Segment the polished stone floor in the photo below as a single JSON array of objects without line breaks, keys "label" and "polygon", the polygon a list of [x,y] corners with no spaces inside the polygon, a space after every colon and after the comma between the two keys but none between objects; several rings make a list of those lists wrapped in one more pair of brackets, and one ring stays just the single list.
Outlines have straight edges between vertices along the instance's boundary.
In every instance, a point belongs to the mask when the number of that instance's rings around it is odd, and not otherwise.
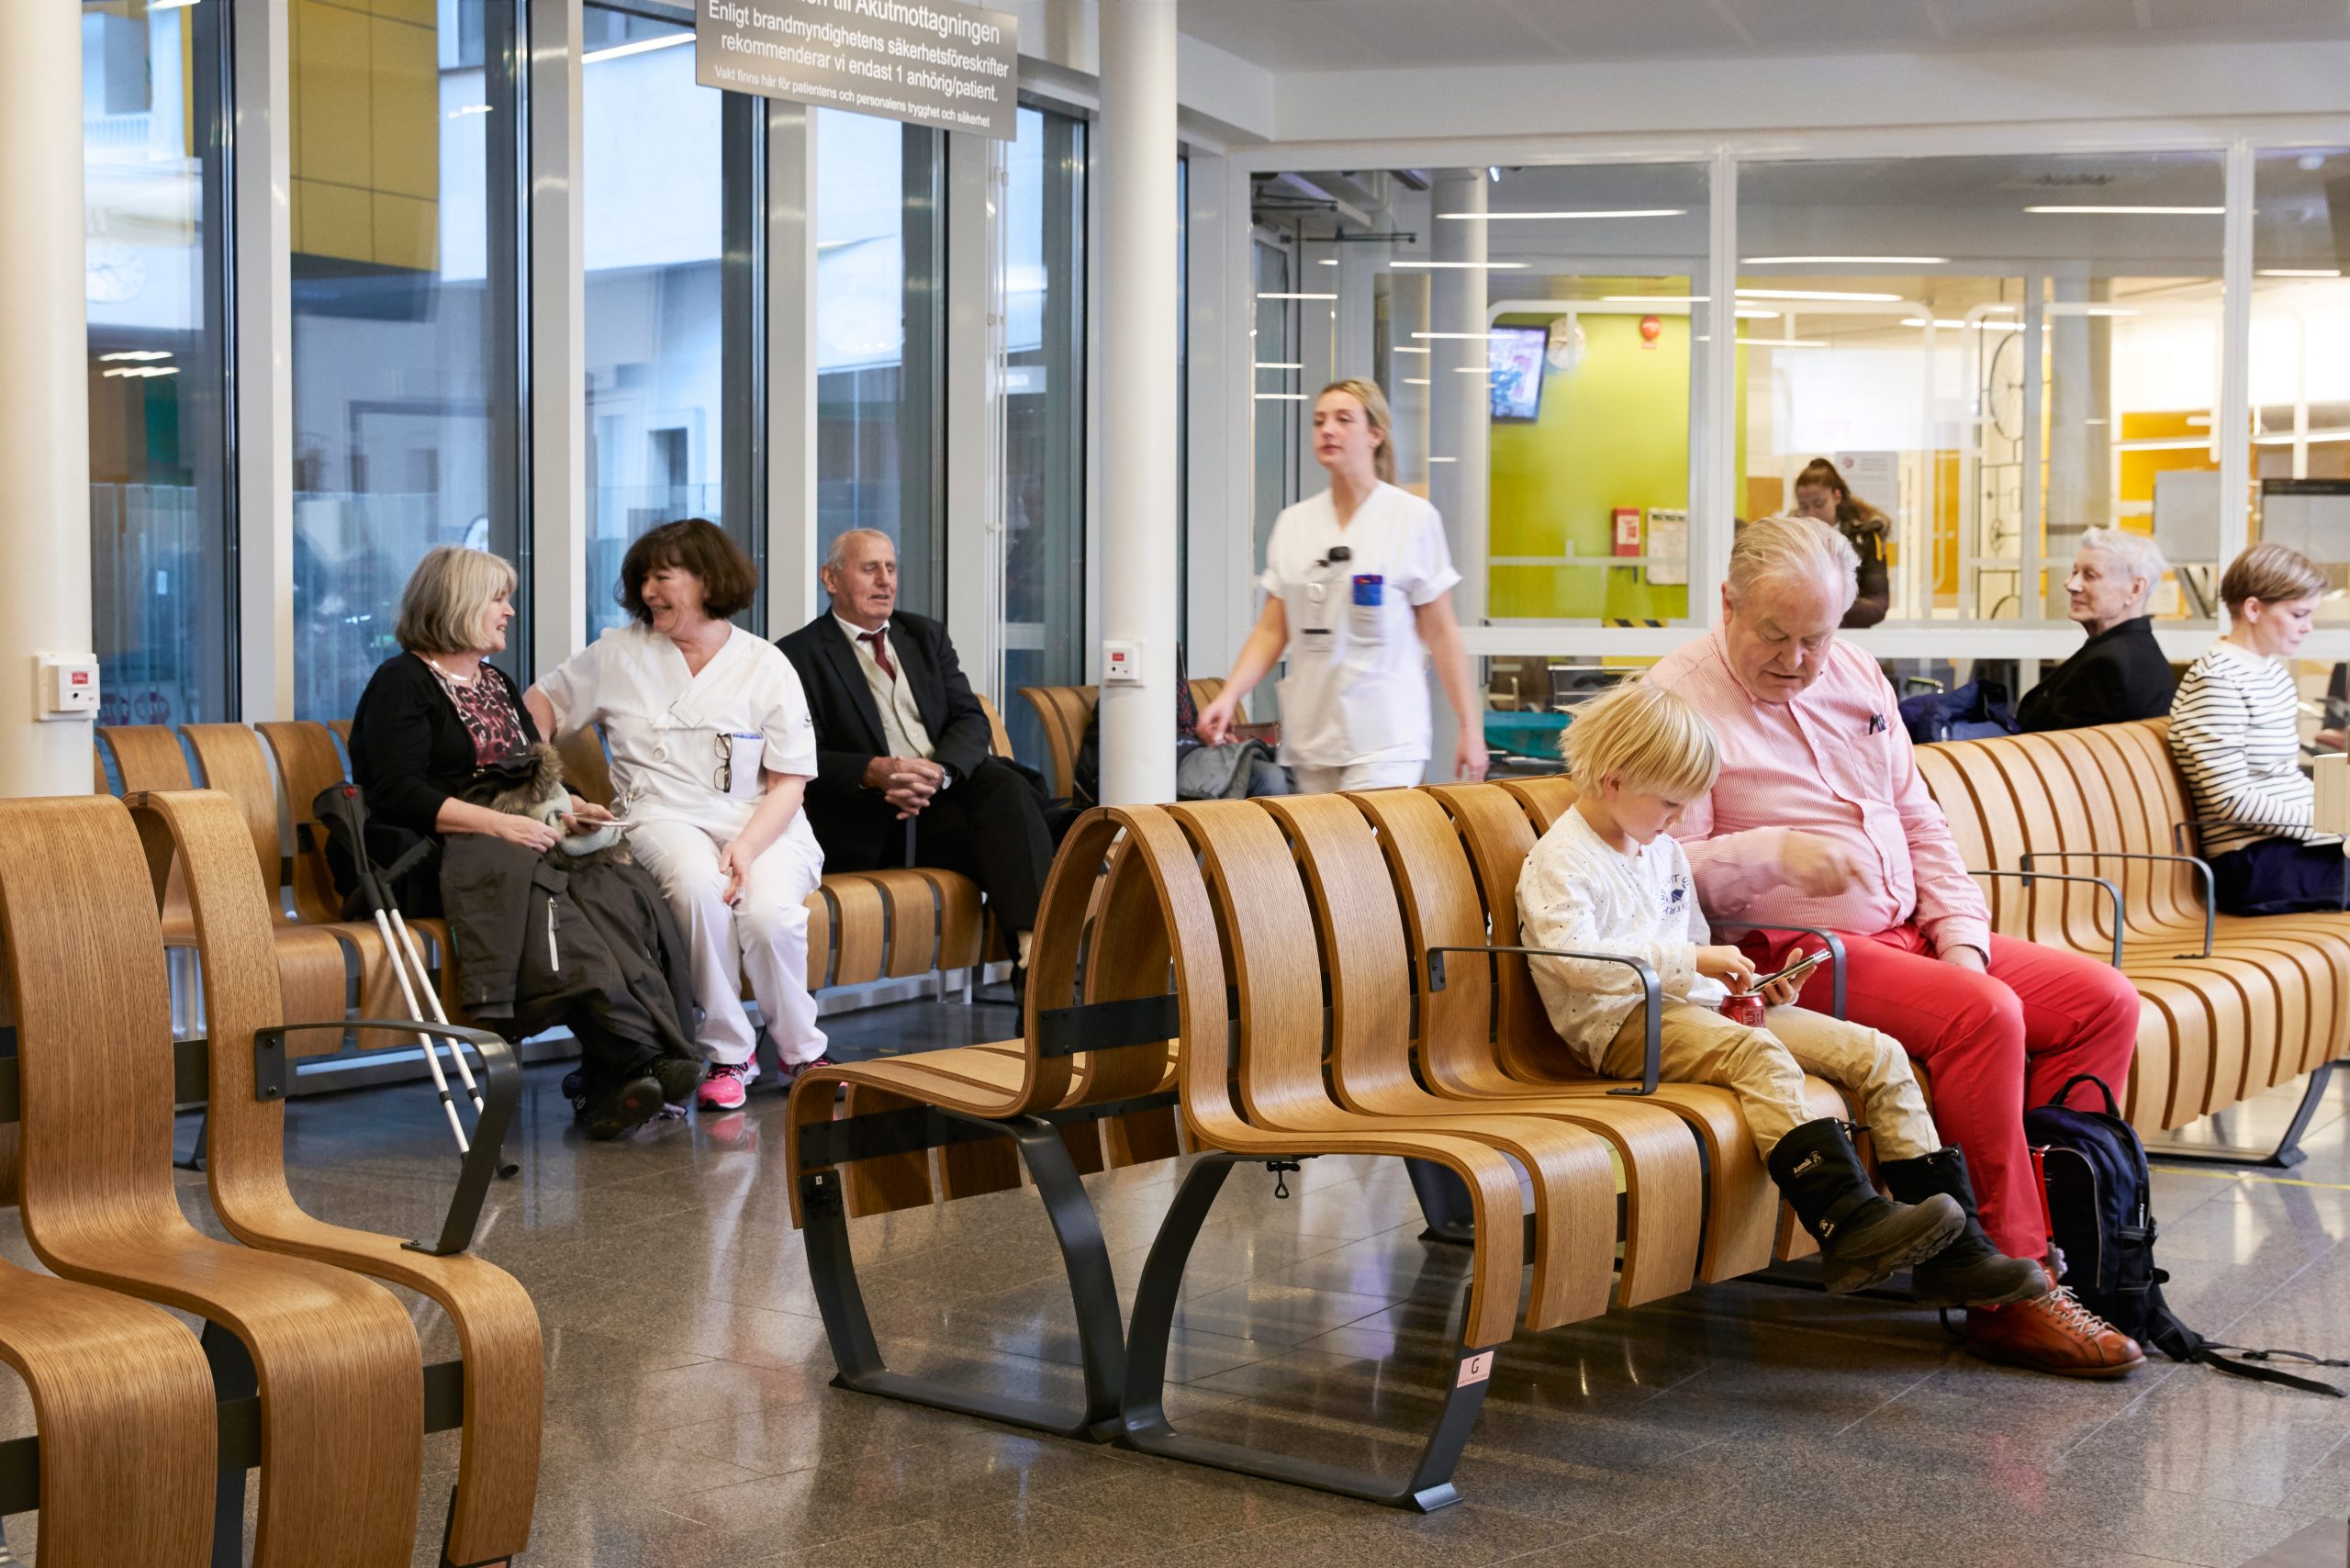
[{"label": "polished stone floor", "polygon": [[[890,1564],[1481,1565],[2086,1564],[2341,1563],[2334,1526],[2350,1511],[2350,1405],[2161,1363],[2120,1384],[2070,1383],[1975,1362],[1951,1346],[1930,1313],[1751,1283],[1709,1289],[1510,1345],[1458,1478],[1463,1504],[1425,1518],[832,1390],[830,1359],[787,1205],[781,1097],[762,1084],[744,1113],[659,1125],[623,1144],[588,1145],[571,1129],[555,1068],[534,1069],[513,1149],[523,1173],[493,1193],[477,1249],[527,1283],[543,1318],[550,1383],[544,1472],[531,1562],[558,1568]],[[1391,1467],[1432,1412],[1465,1257],[1424,1244],[1401,1169],[1389,1162],[1310,1161],[1280,1202],[1263,1171],[1236,1173],[1195,1254],[1180,1325],[1169,1412],[1183,1428]],[[2221,1338],[2350,1353],[2350,1098],[2338,1081],[2291,1179],[2165,1169],[2154,1189],[2173,1303],[2188,1321]],[[856,1224],[867,1298],[892,1363],[1033,1392],[1073,1387],[1074,1334],[1048,1227],[1033,1198],[1012,1193]],[[291,1136],[297,1193],[323,1218],[413,1235],[433,1224],[453,1164],[429,1091],[402,1085],[296,1103]],[[912,1049],[1010,1033],[1009,1008],[912,1003],[826,1021],[842,1052]],[[1109,1173],[1090,1183],[1127,1299],[1180,1170],[1169,1163]],[[418,1563],[433,1562],[457,1443],[431,1438]],[[2225,1134],[2248,1140],[2290,1111],[2289,1095],[2239,1112]],[[454,1353],[436,1308],[414,1303],[430,1355]],[[0,1415],[0,1435],[30,1430],[19,1401]]]}]

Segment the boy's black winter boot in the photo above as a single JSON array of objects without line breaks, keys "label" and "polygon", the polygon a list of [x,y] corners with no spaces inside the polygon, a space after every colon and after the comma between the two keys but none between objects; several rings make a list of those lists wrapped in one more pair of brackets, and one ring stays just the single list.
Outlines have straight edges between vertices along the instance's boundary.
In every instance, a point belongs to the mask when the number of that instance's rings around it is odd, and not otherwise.
[{"label": "boy's black winter boot", "polygon": [[1841,1121],[1825,1117],[1798,1126],[1777,1144],[1766,1161],[1771,1175],[1807,1229],[1820,1243],[1825,1288],[1833,1294],[1853,1292],[1880,1282],[1896,1271],[1935,1255],[1963,1231],[1966,1218],[1959,1204],[1946,1195],[1933,1194],[1915,1205],[1886,1199],[1873,1188]]},{"label": "boy's black winter boot", "polygon": [[1962,1151],[1953,1147],[1911,1159],[1880,1162],[1879,1172],[1894,1198],[1915,1204],[1938,1194],[1954,1201],[1964,1212],[1964,1225],[1958,1238],[1942,1251],[1912,1268],[1913,1293],[1919,1305],[1939,1307],[2006,1305],[2036,1299],[2049,1292],[2050,1281],[2036,1261],[2006,1256],[1984,1232]]}]

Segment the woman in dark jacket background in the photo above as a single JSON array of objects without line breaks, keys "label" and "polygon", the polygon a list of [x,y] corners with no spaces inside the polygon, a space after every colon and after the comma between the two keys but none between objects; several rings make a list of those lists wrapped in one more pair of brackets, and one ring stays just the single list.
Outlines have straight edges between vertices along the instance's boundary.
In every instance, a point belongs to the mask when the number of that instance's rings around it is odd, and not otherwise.
[{"label": "woman in dark jacket background", "polygon": [[1853,495],[1836,465],[1826,457],[1814,458],[1798,475],[1794,485],[1795,514],[1810,517],[1833,526],[1852,543],[1859,558],[1856,597],[1840,624],[1844,629],[1863,629],[1881,622],[1889,611],[1890,591],[1886,549],[1891,541],[1892,521],[1884,511]]},{"label": "woman in dark jacket background", "polygon": [[[350,743],[352,771],[370,818],[370,857],[387,865],[419,834],[440,840],[439,873],[410,876],[395,893],[410,915],[447,909],[464,1003],[474,1016],[520,1036],[566,1025],[583,1048],[578,1106],[592,1137],[610,1137],[690,1097],[699,1074],[681,1022],[679,992],[665,961],[682,950],[664,901],[642,871],[607,857],[549,857],[566,832],[538,818],[493,809],[487,799],[530,778],[539,734],[510,678],[488,659],[504,649],[517,575],[507,562],[483,552],[447,545],[427,553],[403,592],[396,634],[404,651],[377,668],[355,709]],[[565,827],[584,833],[610,819],[610,812],[573,796]]]},{"label": "woman in dark jacket background", "polygon": [[2022,698],[2016,713],[2019,728],[2027,733],[2073,729],[2158,717],[2169,713],[2177,681],[2170,664],[2155,638],[2146,607],[2166,567],[2162,554],[2152,538],[2119,529],[2097,528],[2083,533],[2066,583],[2069,616],[2089,634],[2087,643],[2074,655],[2043,675],[2038,685]]}]

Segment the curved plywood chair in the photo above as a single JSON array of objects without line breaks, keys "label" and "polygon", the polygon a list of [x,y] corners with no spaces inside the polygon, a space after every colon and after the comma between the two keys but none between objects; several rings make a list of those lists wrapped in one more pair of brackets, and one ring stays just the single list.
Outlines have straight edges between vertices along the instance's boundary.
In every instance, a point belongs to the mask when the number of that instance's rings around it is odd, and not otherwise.
[{"label": "curved plywood chair", "polygon": [[1035,710],[1047,745],[1049,790],[1055,799],[1068,799],[1072,793],[1075,764],[1097,702],[1097,689],[1090,686],[1063,686],[1059,687],[1022,687],[1017,691]]},{"label": "curved plywood chair", "polygon": [[[1058,868],[1098,864],[1117,832],[1132,839],[1096,932],[1087,968],[1112,1001],[1164,997],[1171,967],[1179,1025],[1181,1105],[1187,1132],[1201,1149],[1155,1242],[1136,1293],[1123,1428],[1128,1442],[1147,1451],[1426,1510],[1455,1500],[1450,1475],[1482,1405],[1496,1349],[1510,1337],[1525,1251],[1517,1169],[1495,1144],[1468,1129],[1386,1128],[1380,1118],[1361,1114],[1310,1133],[1264,1125],[1259,1116],[1289,1114],[1321,1122],[1322,982],[1296,868],[1270,818],[1253,802],[1205,802],[1186,823],[1158,806],[1094,810],[1079,820]],[[1185,1436],[1174,1430],[1162,1404],[1165,1360],[1185,1260],[1233,1163],[1291,1160],[1326,1154],[1384,1156],[1435,1161],[1465,1183],[1475,1221],[1470,1284],[1436,1422],[1408,1478],[1398,1479]],[[1528,1309],[1529,1327],[1604,1307],[1613,1238],[1614,1182],[1599,1140],[1582,1138],[1594,1160],[1567,1140],[1535,1139],[1540,1153],[1535,1248],[1550,1268]]]},{"label": "curved plywood chair", "polygon": [[0,1358],[23,1379],[35,1411],[39,1453],[39,1564],[44,1568],[120,1568],[129,1563],[159,1568],[205,1568],[210,1560],[217,1420],[212,1375],[196,1338],[165,1313],[126,1296],[0,1264]]},{"label": "curved plywood chair", "polygon": [[[100,726],[95,732],[99,745],[113,756],[123,795],[162,790],[185,790],[194,787],[187,757],[176,733],[166,725]],[[183,875],[175,864],[162,905],[162,921],[165,946],[175,947],[193,946],[194,939]]]},{"label": "curved plywood chair", "polygon": [[1304,871],[1331,997],[1329,1082],[1342,1108],[1399,1121],[1504,1116],[1556,1119],[1606,1139],[1624,1172],[1627,1195],[1617,1303],[1628,1306],[1682,1293],[1693,1282],[1705,1218],[1703,1171],[1697,1145],[1674,1112],[1662,1106],[1599,1096],[1514,1096],[1472,1101],[1443,1097],[1420,1086],[1412,1070],[1410,1023],[1416,967],[1411,961],[1392,878],[1372,829],[1350,798],[1328,795],[1268,799],[1262,808],[1283,828]]},{"label": "curved plywood chair", "polygon": [[[357,927],[321,927],[305,924],[285,911],[278,892],[283,886],[281,823],[276,790],[261,741],[252,730],[240,723],[186,724],[179,732],[195,756],[206,787],[226,792],[237,804],[268,899],[286,1007],[305,1019],[328,1017],[345,1010],[352,947],[344,935]],[[378,954],[382,946],[370,926],[364,932]]]},{"label": "curved plywood chair", "polygon": [[[420,1293],[444,1310],[458,1338],[464,1370],[461,1454],[445,1555],[451,1562],[471,1564],[511,1558],[527,1544],[538,1475],[543,1374],[539,1319],[524,1288],[505,1271],[469,1254],[438,1256],[414,1249],[398,1238],[324,1223],[305,1214],[287,1189],[284,1160],[285,1103],[253,1095],[250,1058],[236,1047],[267,1030],[316,1020],[286,1019],[272,967],[265,892],[244,849],[242,824],[232,801],[209,791],[152,794],[130,801],[152,866],[175,861],[185,866],[198,942],[208,1030],[213,1040],[207,1177],[215,1211],[232,1236],[254,1248],[335,1265]],[[331,1050],[340,1029],[293,1036],[288,1051],[299,1055],[306,1039]]]},{"label": "curved plywood chair", "polygon": [[[256,1378],[262,1403],[257,1568],[333,1562],[357,1568],[398,1568],[411,1558],[423,1426],[423,1382],[417,1338],[404,1308],[382,1287],[325,1264],[261,1253],[200,1235],[182,1214],[170,1165],[174,1086],[164,962],[147,859],[125,806],[112,798],[0,801],[0,912],[17,1013],[22,1113],[21,1209],[28,1241],[56,1274],[192,1313],[209,1323],[207,1344],[224,1383]],[[241,1526],[242,1471],[222,1491],[218,1515]]]}]

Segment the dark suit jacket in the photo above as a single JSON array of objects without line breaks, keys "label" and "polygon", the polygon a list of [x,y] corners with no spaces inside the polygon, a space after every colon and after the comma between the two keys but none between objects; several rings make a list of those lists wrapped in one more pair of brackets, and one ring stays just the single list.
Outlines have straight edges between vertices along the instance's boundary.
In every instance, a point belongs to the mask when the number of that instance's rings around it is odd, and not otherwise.
[{"label": "dark suit jacket", "polygon": [[[880,793],[863,785],[864,769],[874,756],[889,755],[884,728],[856,655],[829,608],[805,627],[779,640],[778,645],[797,670],[814,722],[819,769],[805,796],[808,817],[832,870],[858,870],[903,862],[906,828]],[[958,783],[990,756],[990,732],[986,716],[963,673],[943,624],[902,610],[890,618],[888,648],[907,682],[934,748],[934,757]]]},{"label": "dark suit jacket", "polygon": [[2089,638],[2073,656],[2045,675],[2016,709],[2019,727],[2028,733],[2079,728],[2165,716],[2170,710],[2177,679],[2146,616],[2122,622]]}]

